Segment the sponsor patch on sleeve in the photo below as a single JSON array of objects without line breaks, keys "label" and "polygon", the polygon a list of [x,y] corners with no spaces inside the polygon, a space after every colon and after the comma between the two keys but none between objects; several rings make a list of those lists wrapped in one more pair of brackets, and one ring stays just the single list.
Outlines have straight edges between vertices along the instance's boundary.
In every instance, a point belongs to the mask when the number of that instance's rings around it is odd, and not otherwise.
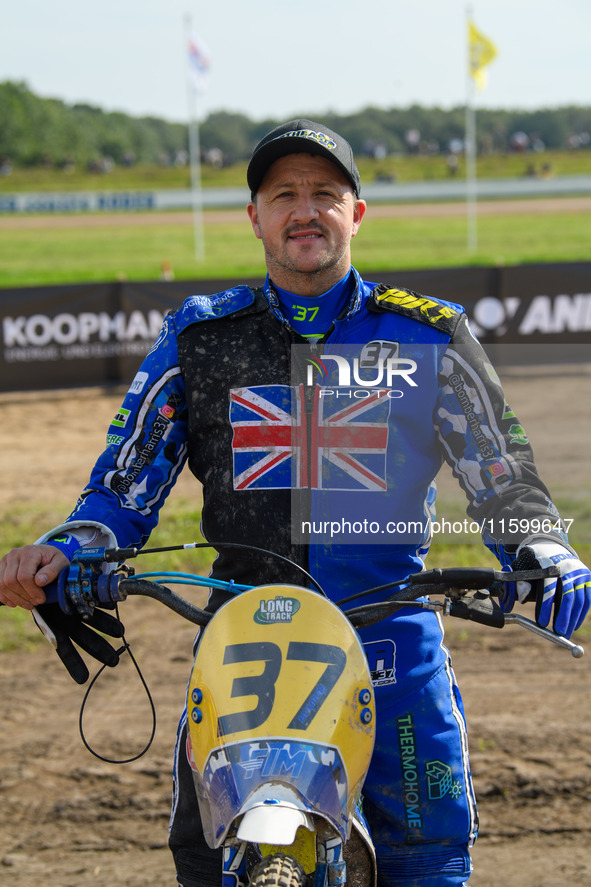
[{"label": "sponsor patch on sleeve", "polygon": [[374,291],[373,295],[374,303],[378,310],[387,310],[402,314],[430,326],[447,333],[452,334],[463,312],[460,308],[448,303],[421,295],[410,290],[394,288],[389,288],[384,285],[379,285]]},{"label": "sponsor patch on sleeve", "polygon": [[223,292],[211,295],[194,295],[185,300],[179,312],[183,322],[187,324],[197,321],[211,320],[225,317],[251,305],[254,300],[254,293],[249,287],[239,286]]}]

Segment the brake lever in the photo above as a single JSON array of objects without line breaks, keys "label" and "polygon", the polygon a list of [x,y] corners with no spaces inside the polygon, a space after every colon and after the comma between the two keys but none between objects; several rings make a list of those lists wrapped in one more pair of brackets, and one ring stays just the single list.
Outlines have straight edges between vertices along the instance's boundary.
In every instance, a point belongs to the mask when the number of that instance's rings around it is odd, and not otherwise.
[{"label": "brake lever", "polygon": [[585,653],[583,646],[576,644],[569,639],[539,625],[535,622],[519,614],[506,614],[492,596],[484,592],[477,592],[473,595],[449,601],[447,610],[450,615],[494,627],[501,628],[508,624],[516,624],[549,641],[557,646],[570,650],[572,656],[577,659],[582,657]]},{"label": "brake lever", "polygon": [[574,658],[581,658],[584,654],[584,648],[580,645],[576,644],[569,639],[541,626],[529,619],[519,614],[505,614],[505,623],[514,623],[551,642],[556,645],[570,650],[571,654]]}]

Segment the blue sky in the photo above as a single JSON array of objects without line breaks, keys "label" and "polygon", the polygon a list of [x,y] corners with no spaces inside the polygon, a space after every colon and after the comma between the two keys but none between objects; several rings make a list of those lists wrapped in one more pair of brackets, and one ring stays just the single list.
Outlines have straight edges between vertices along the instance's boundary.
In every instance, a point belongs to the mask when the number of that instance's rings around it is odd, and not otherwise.
[{"label": "blue sky", "polygon": [[[72,0],[21,0],[8,6],[3,17],[0,80],[24,81],[38,94],[138,115],[151,114],[171,120],[186,121],[188,112],[184,16],[190,14],[195,33],[206,43],[212,63],[207,90],[199,100],[198,112],[201,119],[213,110],[238,111],[256,120],[268,117],[287,118],[304,111],[321,118],[324,111],[353,112],[369,105],[385,108],[416,103],[447,108],[466,102],[466,3],[457,0],[342,0],[338,3],[307,0],[286,4],[278,0],[212,0],[207,4],[184,0],[105,0],[93,6]],[[471,11],[476,25],[496,46],[499,54],[489,68],[488,87],[476,95],[476,107],[537,108],[570,104],[591,105],[591,0],[474,0]]]}]

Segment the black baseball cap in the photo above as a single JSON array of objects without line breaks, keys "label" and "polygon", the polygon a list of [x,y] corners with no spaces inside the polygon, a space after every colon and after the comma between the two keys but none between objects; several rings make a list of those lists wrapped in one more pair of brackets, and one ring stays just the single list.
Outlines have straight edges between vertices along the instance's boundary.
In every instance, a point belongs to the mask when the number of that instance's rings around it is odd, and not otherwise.
[{"label": "black baseball cap", "polygon": [[334,163],[347,177],[356,195],[360,193],[360,177],[350,144],[341,136],[324,125],[307,119],[295,119],[281,125],[274,129],[263,138],[254,149],[247,171],[247,182],[253,196],[258,190],[266,173],[273,162],[282,157],[294,153],[305,153],[322,156]]}]

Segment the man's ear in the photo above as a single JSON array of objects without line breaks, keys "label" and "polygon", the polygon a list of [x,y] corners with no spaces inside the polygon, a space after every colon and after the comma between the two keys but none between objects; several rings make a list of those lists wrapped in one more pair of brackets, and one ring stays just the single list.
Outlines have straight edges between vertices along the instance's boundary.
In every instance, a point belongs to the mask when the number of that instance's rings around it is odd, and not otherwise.
[{"label": "man's ear", "polygon": [[352,232],[352,237],[355,237],[358,231],[367,208],[367,204],[364,200],[358,199],[355,204],[354,210]]},{"label": "man's ear", "polygon": [[258,216],[256,204],[256,201],[250,201],[247,206],[247,212],[255,235],[258,239],[262,239],[260,227],[258,221]]}]

